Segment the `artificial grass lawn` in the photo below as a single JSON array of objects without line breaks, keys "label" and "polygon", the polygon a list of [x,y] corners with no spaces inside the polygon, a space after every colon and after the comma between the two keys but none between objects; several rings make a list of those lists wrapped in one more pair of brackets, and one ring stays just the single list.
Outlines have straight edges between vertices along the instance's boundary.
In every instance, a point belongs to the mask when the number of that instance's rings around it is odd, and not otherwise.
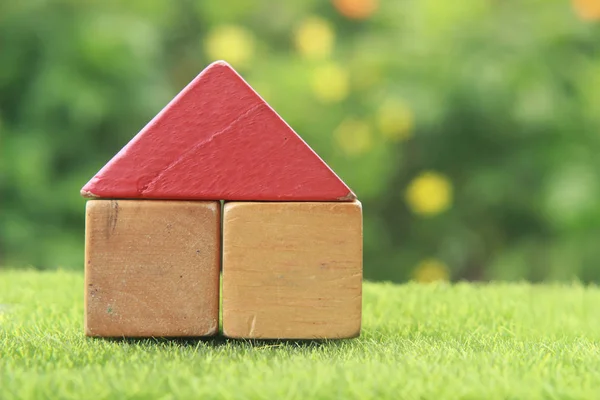
[{"label": "artificial grass lawn", "polygon": [[76,399],[169,398],[262,398],[266,399],[359,398],[421,399],[460,398],[477,399],[600,398],[600,291],[597,287],[514,284],[401,285],[364,283],[363,334],[359,339],[327,342],[301,342],[234,341],[220,338],[200,341],[163,340],[155,339],[124,341],[85,338],[82,332],[83,298],[83,275],[71,272],[0,271],[0,399],[72,398]]}]

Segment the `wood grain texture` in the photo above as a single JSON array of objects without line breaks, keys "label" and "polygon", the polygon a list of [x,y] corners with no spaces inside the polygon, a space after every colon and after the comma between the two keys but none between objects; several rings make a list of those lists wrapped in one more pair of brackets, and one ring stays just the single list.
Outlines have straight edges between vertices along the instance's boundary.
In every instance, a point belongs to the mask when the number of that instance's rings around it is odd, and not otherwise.
[{"label": "wood grain texture", "polygon": [[358,336],[360,332],[362,295],[362,209],[359,201],[348,203],[244,203],[238,202],[226,203],[224,207],[223,234],[223,331],[226,336],[234,338],[282,338],[291,339],[346,338]]},{"label": "wood grain texture", "polygon": [[206,336],[218,333],[220,254],[220,202],[153,201],[133,200],[92,200],[87,202],[86,213],[86,231],[85,272],[86,287],[85,306],[85,331],[88,336],[121,337],[159,337]]},{"label": "wood grain texture", "polygon": [[179,94],[137,135],[84,186],[81,192],[84,197],[97,198],[133,198],[200,200],[315,201],[352,201],[356,196],[323,161],[229,65],[223,62],[217,62],[210,65]]}]

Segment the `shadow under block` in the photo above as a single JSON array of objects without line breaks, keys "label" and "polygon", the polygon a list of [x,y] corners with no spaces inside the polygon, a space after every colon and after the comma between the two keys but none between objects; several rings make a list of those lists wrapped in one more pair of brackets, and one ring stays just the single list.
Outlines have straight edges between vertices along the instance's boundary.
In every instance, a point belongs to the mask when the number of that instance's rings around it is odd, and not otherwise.
[{"label": "shadow under block", "polygon": [[164,337],[207,336],[218,333],[219,302],[220,242],[221,206],[219,202],[157,201],[139,200],[89,200],[86,207],[85,296],[85,331],[88,336],[117,337]]},{"label": "shadow under block", "polygon": [[223,226],[223,332],[225,336],[233,338],[295,339],[348,338],[360,335],[362,299],[362,207],[359,201],[349,203],[335,202],[244,203],[232,202],[225,204]]}]

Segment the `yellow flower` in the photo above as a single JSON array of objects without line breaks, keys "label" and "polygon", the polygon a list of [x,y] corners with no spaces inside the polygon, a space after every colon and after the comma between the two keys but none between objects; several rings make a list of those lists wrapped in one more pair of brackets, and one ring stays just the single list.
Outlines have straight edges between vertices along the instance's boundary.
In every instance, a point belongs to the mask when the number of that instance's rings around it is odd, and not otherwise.
[{"label": "yellow flower", "polygon": [[212,60],[224,60],[236,66],[242,66],[248,63],[252,59],[254,54],[255,40],[251,32],[242,27],[230,25],[227,25],[218,27],[209,33],[205,39],[205,48],[207,56]]},{"label": "yellow flower", "polygon": [[409,207],[415,214],[426,216],[430,216],[438,214],[444,211],[450,207],[452,200],[452,186],[450,181],[444,176],[435,172],[423,172],[410,183],[406,192],[406,200]]},{"label": "yellow flower", "polygon": [[334,132],[334,138],[336,139],[337,143],[344,153],[351,156],[359,155],[369,150],[372,146],[372,136],[370,127],[363,121],[349,118],[343,121]]},{"label": "yellow flower", "polygon": [[377,119],[378,127],[382,134],[389,140],[396,141],[407,140],[412,136],[414,125],[414,116],[411,110],[404,102],[393,99],[389,99],[382,104],[377,113]]},{"label": "yellow flower", "polygon": [[449,271],[447,265],[442,262],[441,260],[433,259],[426,259],[420,262],[415,269],[413,273],[413,277],[415,281],[422,283],[429,283],[439,281],[448,281],[449,277]]},{"label": "yellow flower", "polygon": [[325,103],[335,103],[343,100],[348,96],[349,88],[349,73],[338,65],[331,63],[315,68],[312,77],[312,89],[317,99]]},{"label": "yellow flower", "polygon": [[295,33],[295,40],[296,48],[302,56],[308,59],[321,59],[326,58],[331,55],[335,40],[335,34],[329,22],[319,17],[310,17],[304,20]]},{"label": "yellow flower", "polygon": [[333,0],[333,3],[338,12],[348,18],[351,19],[361,20],[370,17],[377,9],[379,5],[377,0]]}]

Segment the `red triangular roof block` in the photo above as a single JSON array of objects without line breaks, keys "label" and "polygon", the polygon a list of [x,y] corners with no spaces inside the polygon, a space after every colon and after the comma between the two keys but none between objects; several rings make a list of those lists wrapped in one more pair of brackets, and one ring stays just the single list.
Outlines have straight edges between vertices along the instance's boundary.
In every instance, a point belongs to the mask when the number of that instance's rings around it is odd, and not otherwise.
[{"label": "red triangular roof block", "polygon": [[105,198],[135,198],[203,200],[290,201],[350,201],[356,198],[354,194],[323,161],[237,73],[226,62],[215,62],[205,69],[152,120],[107,164],[84,186],[81,192],[84,197]]}]

